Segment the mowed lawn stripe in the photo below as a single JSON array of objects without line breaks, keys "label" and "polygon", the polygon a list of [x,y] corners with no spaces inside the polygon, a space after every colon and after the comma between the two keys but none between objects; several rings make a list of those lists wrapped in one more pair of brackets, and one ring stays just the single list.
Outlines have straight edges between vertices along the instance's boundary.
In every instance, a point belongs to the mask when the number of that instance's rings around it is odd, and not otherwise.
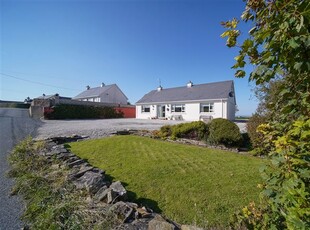
[{"label": "mowed lawn stripe", "polygon": [[161,212],[169,218],[184,224],[196,224],[203,227],[222,225],[227,226],[230,215],[258,197],[258,190],[255,186],[261,181],[258,170],[262,163],[261,159],[225,151],[217,150],[194,146],[190,146],[142,137],[134,136],[116,136],[95,140],[90,140],[74,143],[70,143],[72,152],[89,161],[93,165],[102,169],[106,170],[107,174],[124,183],[132,200],[141,203]]}]

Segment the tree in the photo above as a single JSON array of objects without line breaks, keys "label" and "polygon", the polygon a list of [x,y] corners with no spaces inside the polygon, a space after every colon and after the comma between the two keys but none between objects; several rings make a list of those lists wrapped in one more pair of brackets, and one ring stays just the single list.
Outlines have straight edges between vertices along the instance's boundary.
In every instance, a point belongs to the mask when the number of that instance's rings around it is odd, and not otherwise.
[{"label": "tree", "polygon": [[275,93],[272,98],[272,105],[266,105],[270,111],[268,123],[257,127],[264,137],[264,149],[268,150],[271,163],[262,170],[263,179],[266,181],[258,187],[262,188],[259,205],[252,203],[243,209],[235,218],[236,224],[244,225],[251,229],[281,229],[285,228],[292,229],[310,229],[310,223],[310,98],[310,25],[310,2],[305,0],[247,0],[245,9],[240,19],[253,25],[249,32],[249,37],[238,45],[238,37],[241,32],[237,29],[239,20],[235,19],[221,23],[227,29],[221,36],[227,38],[227,47],[239,47],[239,55],[235,57],[236,62],[232,68],[236,69],[235,77],[245,77],[244,67],[247,63],[255,65],[255,69],[249,75],[249,80],[255,82],[258,86],[263,88],[265,84],[269,84],[272,79],[280,79],[281,84],[277,85]]}]

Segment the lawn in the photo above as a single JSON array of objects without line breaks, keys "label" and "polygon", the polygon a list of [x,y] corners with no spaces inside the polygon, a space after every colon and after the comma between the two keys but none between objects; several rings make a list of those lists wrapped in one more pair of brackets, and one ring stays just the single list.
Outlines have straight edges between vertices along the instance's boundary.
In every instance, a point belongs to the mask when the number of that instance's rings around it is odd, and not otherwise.
[{"label": "lawn", "polygon": [[203,227],[214,226],[227,226],[230,215],[258,197],[258,190],[256,186],[260,181],[258,170],[262,163],[261,159],[230,152],[166,142],[138,136],[115,136],[96,140],[89,140],[70,144],[72,152],[87,160],[93,165],[102,169],[114,180],[120,180],[129,192],[129,198],[133,201],[147,206],[173,220],[183,224],[196,224]]}]

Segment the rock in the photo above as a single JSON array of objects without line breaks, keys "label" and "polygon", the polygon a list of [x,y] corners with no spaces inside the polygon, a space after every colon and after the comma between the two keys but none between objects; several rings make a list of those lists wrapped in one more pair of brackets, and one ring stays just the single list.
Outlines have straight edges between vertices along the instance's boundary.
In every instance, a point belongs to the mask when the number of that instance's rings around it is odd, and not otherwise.
[{"label": "rock", "polygon": [[67,153],[62,153],[58,154],[57,159],[59,160],[63,160],[63,161],[75,156],[75,155],[69,152],[65,152]]},{"label": "rock", "polygon": [[87,171],[85,174],[74,182],[77,188],[86,188],[87,191],[92,194],[96,194],[100,188],[104,185],[105,185],[104,176],[98,173],[93,172],[91,171]]},{"label": "rock", "polygon": [[114,203],[117,199],[118,198],[119,198],[118,194],[110,188],[109,189],[107,193],[107,203],[109,204]]},{"label": "rock", "polygon": [[115,192],[118,197],[118,199],[125,200],[127,199],[127,192],[125,188],[123,186],[120,181],[116,181],[111,184],[109,188]]},{"label": "rock", "polygon": [[123,130],[122,131],[118,131],[117,130],[116,135],[130,135],[130,132],[127,130]]},{"label": "rock", "polygon": [[152,213],[151,212],[147,212],[149,211],[144,207],[140,208],[136,208],[137,212],[138,212],[138,216],[144,218],[148,218],[152,217]]},{"label": "rock", "polygon": [[68,166],[69,164],[80,159],[80,158],[77,157],[77,156],[73,156],[69,158],[62,162],[64,163],[64,164]]},{"label": "rock", "polygon": [[98,173],[99,173],[103,175],[105,174],[105,171],[98,168],[93,168],[93,170],[91,171]]},{"label": "rock", "polygon": [[186,225],[182,225],[181,228],[181,230],[203,230],[205,229],[201,228],[194,226]]},{"label": "rock", "polygon": [[110,189],[105,185],[101,187],[96,194],[95,194],[93,199],[95,203],[100,203],[98,202],[103,201],[107,200],[108,192],[112,189]]},{"label": "rock", "polygon": [[124,202],[122,201],[120,201],[111,206],[110,211],[116,214],[119,220],[120,220],[124,223],[128,222],[133,219],[134,210]]},{"label": "rock", "polygon": [[72,168],[74,166],[79,165],[86,162],[84,161],[86,160],[80,159],[75,161],[74,161],[67,164],[68,167]]},{"label": "rock", "polygon": [[156,219],[157,218],[155,218],[151,220],[148,225],[148,230],[175,230],[177,229],[173,224],[169,223],[168,222],[164,220],[164,221]]},{"label": "rock", "polygon": [[84,166],[86,167],[82,167],[77,171],[75,171],[73,172],[68,175],[68,180],[72,181],[73,180],[80,178],[82,176],[87,172],[92,170],[94,168],[91,166]]},{"label": "rock", "polygon": [[126,223],[117,228],[119,230],[148,230],[148,225],[149,219],[138,219],[140,220],[135,220],[130,223]]}]

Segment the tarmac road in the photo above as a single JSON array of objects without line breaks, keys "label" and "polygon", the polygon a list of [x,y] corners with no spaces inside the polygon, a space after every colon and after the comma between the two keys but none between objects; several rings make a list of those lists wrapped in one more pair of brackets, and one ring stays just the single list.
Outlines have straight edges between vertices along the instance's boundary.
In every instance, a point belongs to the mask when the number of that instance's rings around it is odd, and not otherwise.
[{"label": "tarmac road", "polygon": [[6,176],[6,172],[8,171],[9,167],[7,160],[8,155],[14,146],[20,141],[29,135],[34,136],[37,128],[40,126],[41,122],[38,120],[31,119],[28,114],[28,109],[18,109],[0,108],[0,230],[11,230],[20,229],[23,225],[20,219],[23,209],[23,204],[21,199],[17,196],[9,196],[11,189],[14,183],[14,181]]}]

